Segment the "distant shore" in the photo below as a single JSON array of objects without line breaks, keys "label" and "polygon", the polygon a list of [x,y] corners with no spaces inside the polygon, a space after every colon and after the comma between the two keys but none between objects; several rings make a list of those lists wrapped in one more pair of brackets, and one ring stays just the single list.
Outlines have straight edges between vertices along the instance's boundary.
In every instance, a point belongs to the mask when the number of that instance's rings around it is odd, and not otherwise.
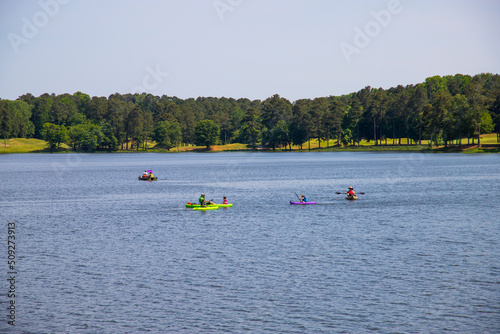
[{"label": "distant shore", "polygon": [[[278,148],[274,150],[268,148],[264,149],[261,146],[254,151],[263,152],[369,152],[412,152],[435,153],[500,153],[500,144],[496,143],[496,134],[486,134],[481,136],[481,147],[478,147],[477,142],[474,145],[463,140],[461,146],[454,144],[446,148],[443,146],[439,146],[431,148],[425,140],[422,145],[392,144],[392,138],[387,144],[373,145],[373,142],[362,141],[360,145],[340,146],[335,145],[333,140],[322,142],[320,146],[317,141],[312,141],[309,150],[309,143],[302,144],[302,149],[298,146],[292,146],[292,151],[288,148]],[[138,150],[123,150],[111,151],[110,153],[172,153],[195,152],[211,153],[220,152],[249,152],[253,151],[250,145],[235,143],[224,145],[217,145],[213,146],[207,151],[205,147],[201,147],[189,145],[179,147],[175,147],[168,150],[160,148],[155,148],[152,143],[145,149],[141,148]],[[29,153],[50,153],[47,142],[39,139],[12,138],[6,140],[7,146],[4,145],[4,141],[0,141],[0,154]],[[59,149],[52,153],[78,153],[66,145],[62,145]],[[107,153],[109,152],[104,150],[100,150],[92,153]]]}]

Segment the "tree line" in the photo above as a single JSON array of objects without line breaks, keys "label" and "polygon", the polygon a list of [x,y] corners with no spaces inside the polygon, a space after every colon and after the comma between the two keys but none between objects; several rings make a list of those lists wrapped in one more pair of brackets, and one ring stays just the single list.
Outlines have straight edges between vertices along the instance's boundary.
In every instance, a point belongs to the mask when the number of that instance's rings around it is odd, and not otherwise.
[{"label": "tree line", "polygon": [[373,141],[374,145],[392,144],[399,145],[421,144],[422,140],[429,140],[432,145],[444,143],[445,147],[457,140],[460,146],[463,138],[474,141],[482,133],[500,132],[500,78],[498,74],[483,73],[476,75],[433,76],[416,85],[399,86],[387,89],[366,87],[357,92],[345,95],[303,99],[292,102],[276,94],[262,101],[258,100],[206,97],[182,99],[165,95],[159,96],[148,94],[113,94],[108,97],[90,96],[81,92],[57,95],[47,93],[37,97],[28,93],[15,100],[0,100],[0,135],[4,140],[15,137],[45,139],[53,151],[64,143],[79,151],[108,150],[132,150],[147,149],[147,143],[155,142],[157,147],[169,149],[184,144],[194,144],[209,147],[216,144],[243,143],[251,145],[254,150],[259,146],[267,148],[290,148],[294,145],[302,146],[316,138],[320,146],[326,141],[334,140],[335,145],[356,145],[363,139]]}]

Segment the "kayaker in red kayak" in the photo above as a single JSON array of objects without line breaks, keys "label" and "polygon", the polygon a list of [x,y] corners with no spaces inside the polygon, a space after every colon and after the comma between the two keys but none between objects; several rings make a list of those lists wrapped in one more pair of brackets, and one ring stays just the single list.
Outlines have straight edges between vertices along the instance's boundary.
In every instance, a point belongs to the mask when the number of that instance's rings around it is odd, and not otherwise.
[{"label": "kayaker in red kayak", "polygon": [[307,199],[304,194],[301,194],[301,196],[299,200],[301,201],[299,202],[307,202]]},{"label": "kayaker in red kayak", "polygon": [[345,195],[352,196],[356,196],[355,191],[354,193],[353,188],[351,185],[348,189],[350,190],[344,194],[347,194]]}]

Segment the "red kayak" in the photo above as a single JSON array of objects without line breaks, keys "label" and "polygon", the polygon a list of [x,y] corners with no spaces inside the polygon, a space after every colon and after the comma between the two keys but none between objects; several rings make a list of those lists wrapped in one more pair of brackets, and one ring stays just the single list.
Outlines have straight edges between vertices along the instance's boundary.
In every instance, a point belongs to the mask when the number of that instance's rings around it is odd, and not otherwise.
[{"label": "red kayak", "polygon": [[290,204],[293,205],[308,205],[317,204],[317,202],[296,202],[290,201]]}]

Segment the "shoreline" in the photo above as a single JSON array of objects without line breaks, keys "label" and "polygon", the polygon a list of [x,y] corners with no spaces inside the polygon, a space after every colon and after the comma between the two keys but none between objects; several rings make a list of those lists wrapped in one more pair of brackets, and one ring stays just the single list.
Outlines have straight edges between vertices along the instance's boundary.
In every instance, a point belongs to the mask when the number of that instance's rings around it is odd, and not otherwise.
[{"label": "shoreline", "polygon": [[335,147],[308,149],[295,149],[289,150],[279,149],[275,150],[269,149],[260,149],[256,150],[248,149],[220,149],[216,150],[196,149],[178,151],[172,150],[168,151],[163,149],[132,150],[100,151],[94,151],[90,152],[84,151],[76,151],[65,149],[61,149],[57,151],[51,152],[47,149],[25,150],[16,150],[15,152],[3,151],[4,147],[0,147],[0,155],[17,154],[66,154],[70,153],[89,154],[116,154],[120,153],[135,154],[147,153],[170,154],[197,153],[205,154],[218,153],[241,153],[245,152],[264,153],[296,153],[319,152],[366,152],[389,153],[462,153],[466,154],[489,153],[500,153],[500,145],[490,145],[481,146],[467,147],[468,148],[450,147],[446,148],[442,147],[435,148],[431,148],[420,146],[375,146],[347,147],[335,148]]},{"label": "shoreline", "polygon": [[[86,151],[76,151],[64,144],[57,150],[51,152],[45,141],[38,139],[13,138],[6,141],[8,145],[4,147],[4,143],[0,143],[0,155],[7,154],[41,153],[43,154],[52,153],[56,154],[71,153],[162,153],[170,154],[181,153],[207,153],[230,152],[251,152],[274,153],[301,152],[406,152],[431,153],[500,153],[500,143],[496,143],[496,134],[488,134],[481,137],[481,145],[464,143],[460,146],[456,143],[447,147],[441,146],[430,148],[426,141],[423,145],[391,144],[386,144],[374,145],[369,142],[363,141],[360,145],[340,146],[333,145],[320,148],[317,142],[311,142],[311,147],[309,150],[309,145],[303,145],[301,150],[299,146],[292,146],[292,149],[286,148],[271,149],[259,147],[255,150],[247,146],[249,145],[236,143],[223,145],[214,145],[208,151],[205,147],[193,146],[189,145],[182,147],[175,147],[168,150],[154,147],[136,150],[137,149],[109,151],[108,150]],[[147,143],[152,146],[155,143]]]}]

